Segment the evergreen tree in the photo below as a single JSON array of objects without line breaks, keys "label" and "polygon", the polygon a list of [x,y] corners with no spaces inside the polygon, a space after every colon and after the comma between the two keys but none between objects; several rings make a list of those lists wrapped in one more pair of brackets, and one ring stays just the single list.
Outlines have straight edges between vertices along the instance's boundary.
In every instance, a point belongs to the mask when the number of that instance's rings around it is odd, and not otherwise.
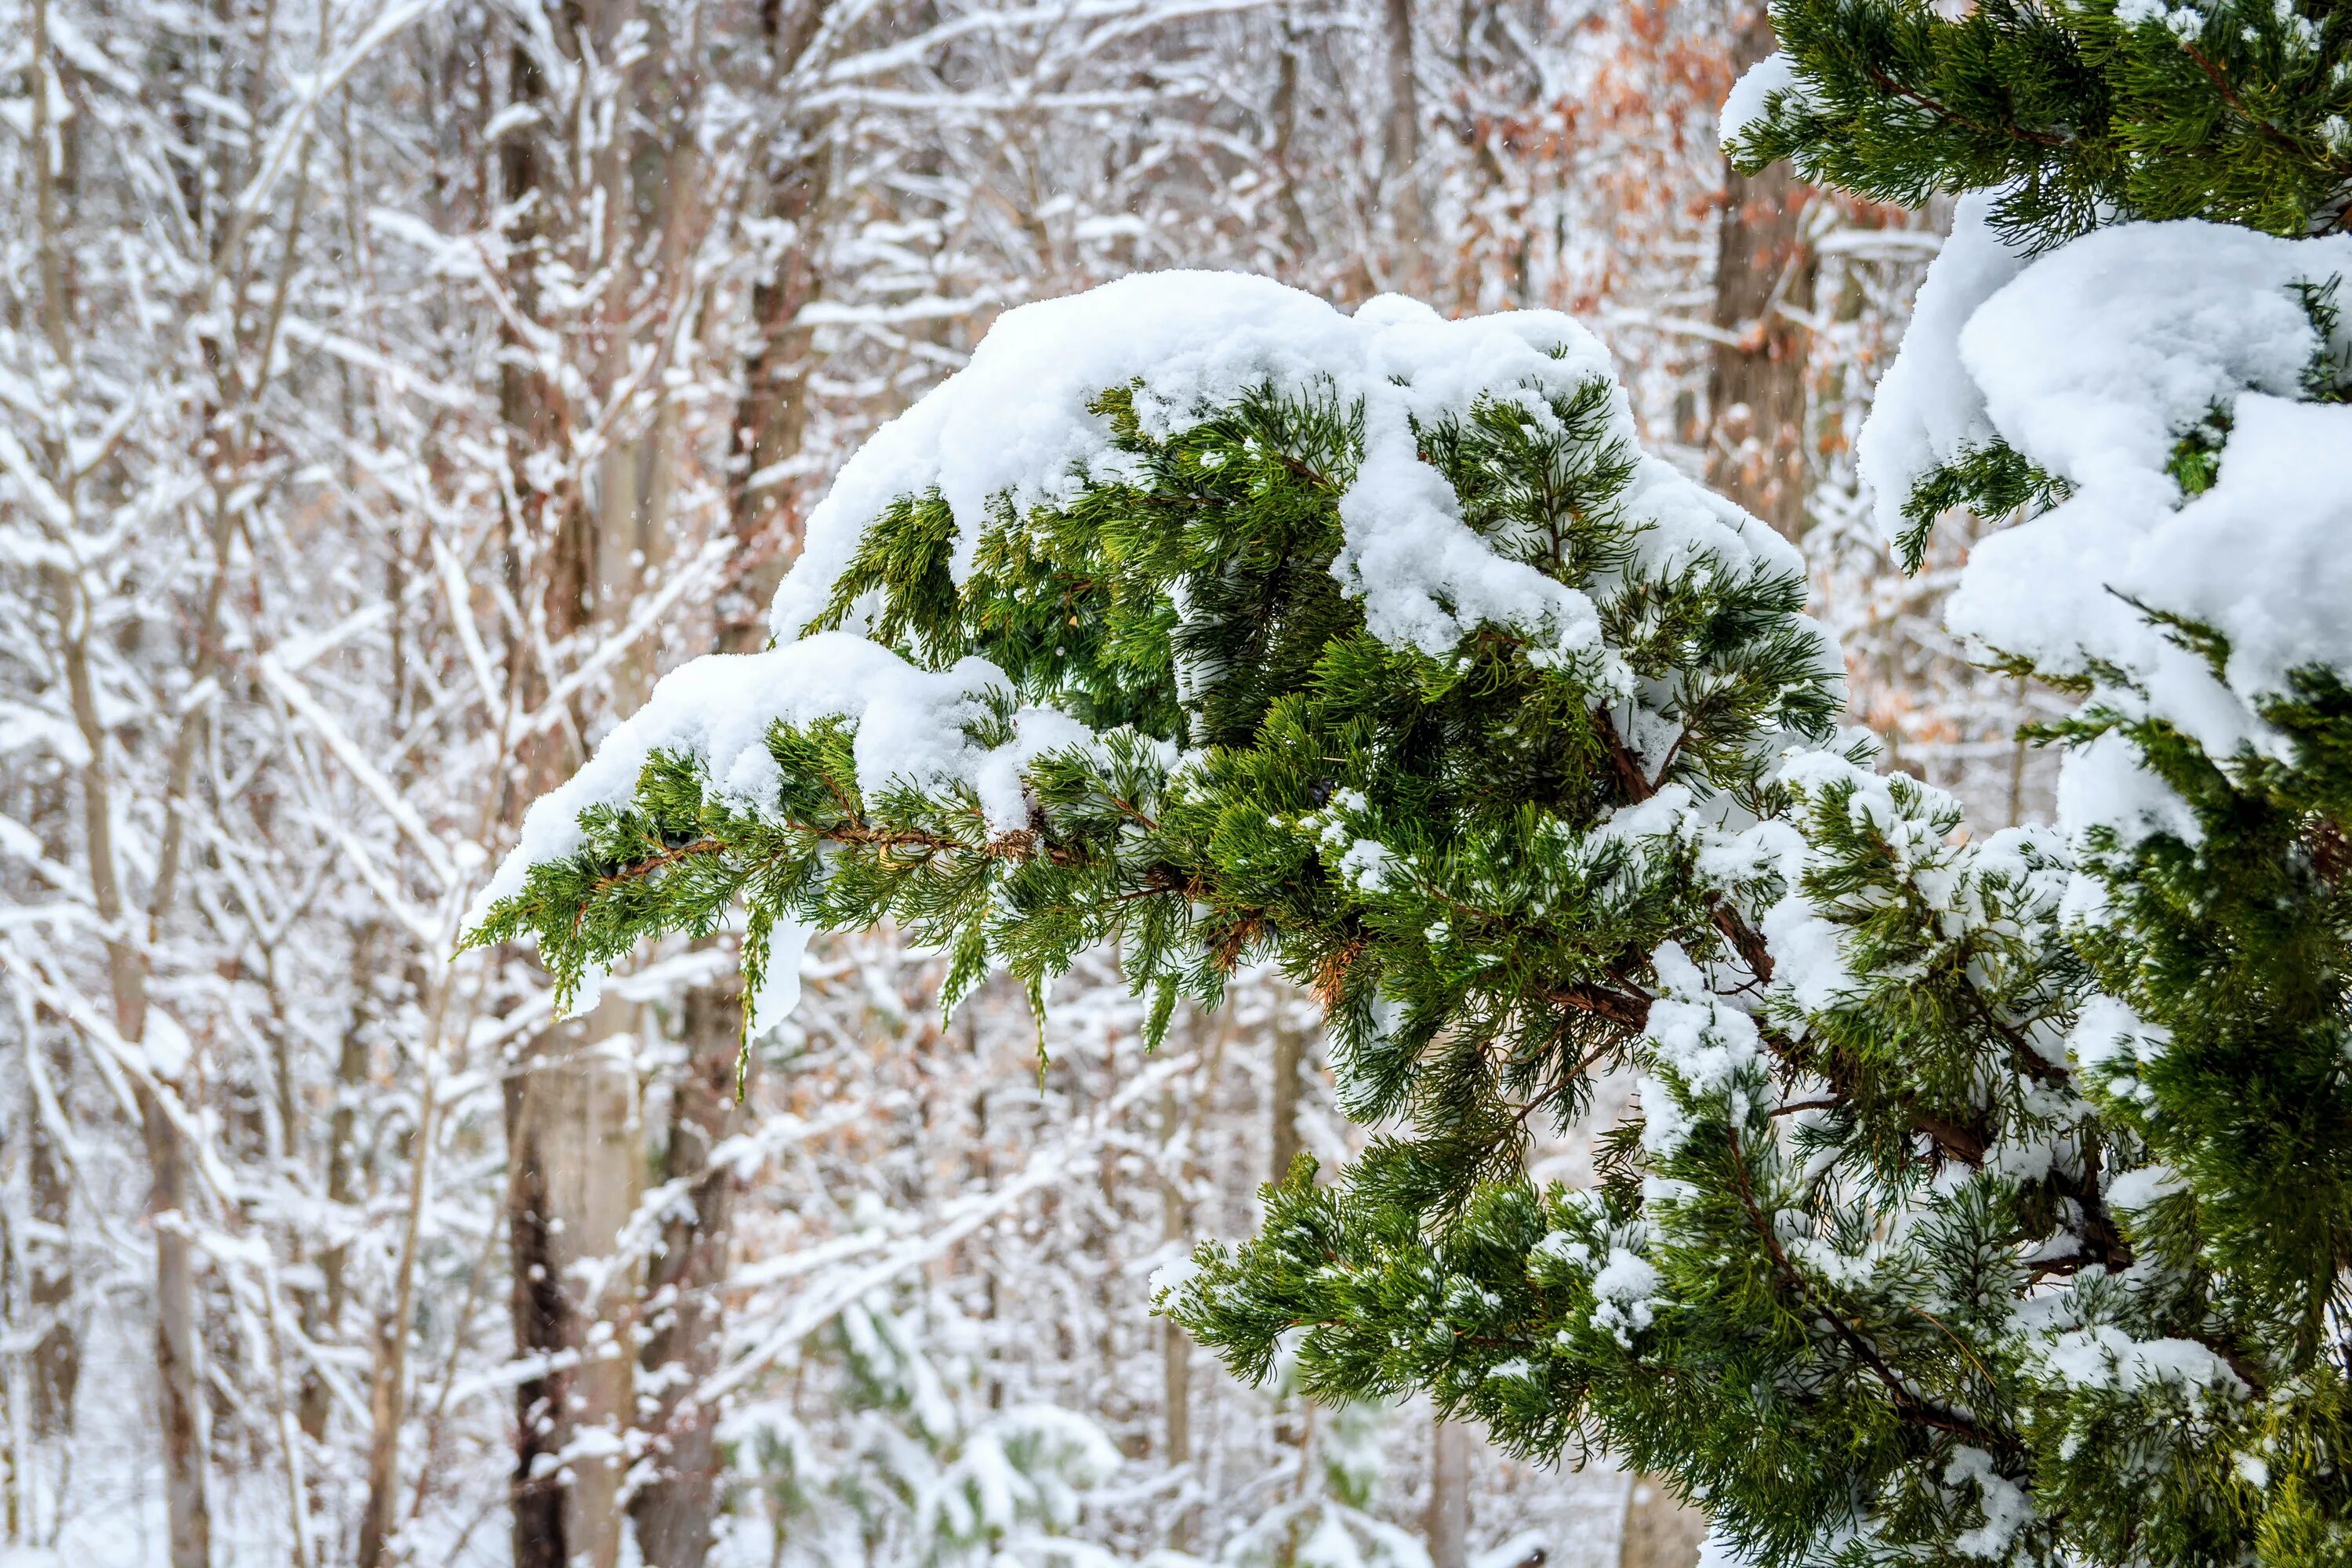
[{"label": "evergreen tree", "polygon": [[[1523,1454],[1612,1453],[1676,1481],[1751,1561],[2327,1562],[2352,1559],[2344,1469],[2352,1127],[2342,825],[2352,804],[2352,576],[2340,547],[2352,427],[2335,302],[2351,49],[2333,12],[2282,3],[1936,10],[1914,0],[1790,0],[1774,9],[1784,49],[1744,81],[1726,118],[1735,153],[1885,199],[1971,192],[1876,412],[1865,462],[1890,531],[1916,556],[1938,511],[1962,502],[2021,519],[1975,548],[1952,619],[1983,656],[2077,691],[2058,823],[1965,840],[1955,805],[1836,734],[1837,653],[1803,615],[1801,563],[1774,534],[1640,451],[1604,355],[1571,321],[1539,314],[1449,322],[1389,300],[1349,317],[1244,279],[1147,278],[1006,316],[965,371],[866,447],[814,517],[765,653],[688,666],[533,816],[480,908],[479,942],[531,934],[568,992],[656,931],[709,932],[741,904],[755,1026],[787,1001],[803,933],[894,918],[956,955],[947,1005],[993,963],[1045,992],[1080,948],[1109,942],[1161,1025],[1180,995],[1212,1005],[1236,964],[1271,955],[1328,1005],[1348,1109],[1383,1135],[1328,1184],[1302,1161],[1244,1247],[1204,1247],[1160,1303],[1246,1377],[1290,1359],[1308,1392],[1340,1401],[1423,1390]],[[1532,1126],[1575,1118],[1596,1070],[1637,1072],[1642,1118],[1611,1136],[1599,1191],[1538,1189],[1522,1173]]]}]

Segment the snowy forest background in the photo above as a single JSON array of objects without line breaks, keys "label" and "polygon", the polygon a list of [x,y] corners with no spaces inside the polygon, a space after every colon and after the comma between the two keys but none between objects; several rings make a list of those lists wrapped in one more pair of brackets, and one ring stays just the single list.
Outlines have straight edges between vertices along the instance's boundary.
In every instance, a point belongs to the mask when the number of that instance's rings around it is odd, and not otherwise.
[{"label": "snowy forest background", "polygon": [[[1237,1384],[1146,1313],[1148,1277],[1201,1237],[1247,1234],[1257,1185],[1303,1149],[1334,1161],[1356,1135],[1331,1104],[1313,1004],[1265,974],[1148,1058],[1137,1009],[1106,961],[1057,987],[1044,1055],[1018,988],[989,988],[944,1026],[932,1001],[942,964],[885,932],[817,944],[796,1016],[758,1047],[741,1107],[729,942],[658,952],[562,1025],[527,952],[454,954],[462,914],[522,812],[677,659],[751,646],[804,510],[861,437],[955,367],[1001,309],[1149,268],[1252,268],[1349,303],[1398,289],[1452,311],[1570,309],[1618,353],[1649,442],[1801,542],[1853,668],[1855,714],[1990,828],[2047,806],[2044,761],[2012,740],[2039,694],[1957,663],[1937,623],[1961,529],[1917,577],[1900,576],[1862,511],[1849,444],[1939,224],[1726,172],[1717,106],[1769,28],[1730,0],[6,0],[0,4],[0,1563],[164,1563],[198,1525],[214,1563],[1688,1563],[1689,1537],[1603,1455],[1578,1474],[1534,1471],[1415,1408],[1330,1412]],[[1544,1149],[1540,1174],[1587,1178],[1584,1144]],[[159,1380],[199,1419],[162,1420]]]}]

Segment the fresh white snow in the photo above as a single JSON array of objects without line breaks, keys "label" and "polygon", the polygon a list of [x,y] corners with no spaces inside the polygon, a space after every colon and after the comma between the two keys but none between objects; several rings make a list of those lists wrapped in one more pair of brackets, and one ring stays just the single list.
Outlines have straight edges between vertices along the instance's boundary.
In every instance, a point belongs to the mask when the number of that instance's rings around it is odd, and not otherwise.
[{"label": "fresh white snow", "polygon": [[[2074,489],[2063,503],[1977,543],[1948,610],[1948,626],[1978,651],[2024,655],[2053,673],[2121,669],[2126,683],[2102,694],[2123,708],[2170,721],[2221,761],[2244,749],[2283,756],[2286,742],[2258,714],[2300,666],[2352,672],[2352,557],[2341,548],[2352,510],[2352,406],[2299,401],[2303,379],[2325,345],[2297,290],[2329,287],[2352,268],[2352,235],[2295,240],[2200,222],[2116,225],[2021,265],[1984,226],[1982,206],[1963,205],[1960,224],[1923,289],[1917,318],[1861,440],[1863,461],[1889,524],[1912,482],[1934,463],[1995,432]],[[2129,844],[2158,829],[2195,840],[2186,808],[2116,743],[2074,753],[2061,792],[2061,824],[2073,831],[2105,823]],[[2212,488],[2189,497],[2167,468],[2182,437],[2215,415],[2228,425]],[[2209,626],[2228,641],[2220,676],[2150,619],[2149,610]]]},{"label": "fresh white snow", "polygon": [[1955,204],[1952,230],[1917,291],[1900,350],[1877,385],[1869,416],[1856,439],[1856,461],[1882,532],[1892,541],[1907,526],[1901,510],[1919,478],[1995,435],[1981,393],[1960,362],[1959,333],[1984,302],[2016,277],[2025,262],[1990,226],[1991,193],[1978,192],[1960,196]]},{"label": "fresh white snow", "polygon": [[1793,61],[1785,52],[1775,51],[1748,68],[1735,83],[1720,111],[1718,142],[1728,148],[1756,124],[1766,118],[1769,98],[1774,94],[1802,93],[1802,86],[1795,73]]},{"label": "fresh white snow", "polygon": [[589,806],[622,805],[633,796],[642,768],[656,751],[684,753],[702,762],[721,797],[750,811],[772,808],[780,778],[764,740],[775,721],[805,725],[831,717],[856,722],[853,757],[862,790],[902,779],[920,785],[961,784],[974,791],[993,833],[1017,831],[1029,818],[1021,772],[1041,752],[1086,742],[1092,732],[1056,710],[1024,706],[1015,713],[1016,739],[1002,748],[979,748],[965,736],[965,726],[984,715],[984,694],[1011,688],[1001,669],[983,658],[967,658],[943,672],[925,671],[868,639],[835,631],[752,655],[706,655],[664,677],[642,709],[609,734],[580,772],[530,806],[513,848],[478,898],[468,923],[480,919],[492,903],[520,890],[530,865],[567,858],[585,841],[577,818]]},{"label": "fresh white snow", "polygon": [[[1402,296],[1380,296],[1349,316],[1315,296],[1245,274],[1171,271],[1131,276],[1091,290],[1006,311],[961,370],[866,442],[809,517],[804,550],[778,592],[770,624],[789,643],[826,606],[866,529],[897,499],[937,490],[952,510],[958,531],[950,574],[962,583],[1000,505],[1014,512],[1072,497],[1087,478],[1113,479],[1129,470],[1107,420],[1089,406],[1107,390],[1146,382],[1137,400],[1147,430],[1164,436],[1257,386],[1363,403],[1365,451],[1339,501],[1345,542],[1331,570],[1363,602],[1370,630],[1387,643],[1442,656],[1478,624],[1506,625],[1528,634],[1549,659],[1591,658],[1595,672],[1624,679],[1603,649],[1591,597],[1497,552],[1464,521],[1450,486],[1420,458],[1412,423],[1466,413],[1482,397],[1516,403],[1541,423],[1554,418],[1548,403],[1599,378],[1612,385],[1611,425],[1629,443],[1637,433],[1607,352],[1586,328],[1559,312],[1529,311],[1450,320]],[[1654,569],[1707,552],[1733,570],[1760,562],[1776,570],[1801,571],[1801,557],[1774,533],[1661,461],[1644,458],[1625,498],[1630,515],[1649,523],[1642,562]]]}]

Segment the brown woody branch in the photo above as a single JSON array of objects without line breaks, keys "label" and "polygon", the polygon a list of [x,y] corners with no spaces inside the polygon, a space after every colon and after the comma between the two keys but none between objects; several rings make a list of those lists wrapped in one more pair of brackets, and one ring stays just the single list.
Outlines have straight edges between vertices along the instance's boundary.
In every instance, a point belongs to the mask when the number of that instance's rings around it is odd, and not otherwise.
[{"label": "brown woody branch", "polygon": [[2015,1437],[1986,1428],[1960,1415],[1923,1399],[1905,1384],[1870,1339],[1829,1304],[1816,1300],[1809,1284],[1788,1258],[1770,1223],[1755,1196],[1737,1128],[1726,1127],[1735,1190],[1783,1289],[1798,1301],[1811,1309],[1856,1358],[1887,1391],[1898,1418],[1908,1424],[1955,1435],[1985,1448],[2014,1450],[2021,1446]]}]

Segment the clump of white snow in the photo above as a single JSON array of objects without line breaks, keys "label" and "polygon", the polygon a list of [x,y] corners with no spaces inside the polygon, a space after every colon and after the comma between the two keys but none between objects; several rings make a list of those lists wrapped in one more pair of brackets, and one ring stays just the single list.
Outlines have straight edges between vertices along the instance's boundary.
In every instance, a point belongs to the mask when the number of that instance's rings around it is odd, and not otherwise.
[{"label": "clump of white snow", "polygon": [[[1014,513],[1074,496],[1088,478],[1113,479],[1130,471],[1129,459],[1112,447],[1110,422],[1089,407],[1105,391],[1141,384],[1136,405],[1147,430],[1163,437],[1264,385],[1288,395],[1327,395],[1364,406],[1364,451],[1339,500],[1344,542],[1331,571],[1364,605],[1369,628],[1388,644],[1443,655],[1482,623],[1508,626],[1528,636],[1540,660],[1580,661],[1607,685],[1628,679],[1603,647],[1593,599],[1497,551],[1465,522],[1449,485],[1420,455],[1412,424],[1466,415],[1481,398],[1516,404],[1541,426],[1557,422],[1549,403],[1615,376],[1606,350],[1569,316],[1532,310],[1448,321],[1417,301],[1383,295],[1348,316],[1320,299],[1248,275],[1177,271],[1131,276],[1083,293],[1011,310],[995,322],[966,366],[866,441],[809,517],[803,552],[780,588],[770,618],[780,641],[793,640],[827,605],[864,532],[897,499],[939,491],[957,521],[950,575],[967,581],[982,535],[1005,505]],[[1653,572],[1709,555],[1725,570],[1802,571],[1787,542],[1657,459],[1643,458],[1623,501],[1630,521],[1641,526],[1640,563]],[[1612,436],[1636,442],[1631,407],[1618,388],[1608,415]]]},{"label": "clump of white snow", "polygon": [[[530,865],[564,859],[584,843],[579,815],[592,806],[625,805],[633,798],[643,768],[656,751],[689,755],[702,764],[720,797],[745,810],[772,811],[780,777],[765,737],[778,721],[802,727],[832,717],[856,722],[853,758],[862,790],[900,780],[925,786],[961,784],[973,790],[992,833],[1019,831],[1030,816],[1022,772],[1042,752],[1085,742],[1092,731],[1053,708],[1024,707],[1015,713],[1015,740],[989,749],[971,742],[964,728],[985,715],[987,693],[1011,689],[1007,677],[985,658],[967,658],[945,671],[925,671],[876,643],[846,633],[827,633],[759,654],[706,656],[664,677],[642,709],[613,731],[572,778],[531,805],[516,844],[476,900],[467,923],[478,923],[493,903],[520,890]],[[778,1004],[797,987],[781,963],[771,966],[769,983]],[[778,931],[779,959],[789,936]]]},{"label": "clump of white snow", "polygon": [[1358,837],[1340,856],[1336,868],[1345,880],[1370,892],[1377,893],[1385,890],[1393,857],[1376,840]]},{"label": "clump of white snow", "polygon": [[2156,834],[2168,834],[2192,847],[2202,841],[2202,829],[2188,802],[2148,768],[2126,737],[2110,731],[2068,754],[2058,785],[2057,805],[2061,819],[2077,831],[2101,826],[2113,829],[2119,847],[2129,850]]},{"label": "clump of white snow", "polygon": [[1643,1029],[1642,1052],[1645,1071],[1640,1082],[1643,1119],[1642,1146],[1654,1154],[1668,1154],[1682,1144],[1693,1126],[1692,1113],[1680,1102],[1721,1100],[1734,1121],[1745,1118],[1744,1085],[1761,1063],[1761,1046],[1753,1020],[1715,995],[1706,977],[1677,942],[1663,943],[1652,958],[1659,984]]},{"label": "clump of white snow", "polygon": [[2008,1560],[2017,1533],[2034,1520],[2036,1512],[2027,1490],[1996,1472],[1991,1456],[1982,1449],[1962,1444],[1954,1449],[1943,1478],[1948,1486],[1972,1485],[1976,1488],[1983,1523],[1955,1537],[1952,1545],[1959,1554],[1998,1562]]},{"label": "clump of white snow", "polygon": [[[2352,405],[2300,401],[2309,367],[2343,346],[2323,342],[2304,291],[2330,289],[2352,266],[2352,235],[2291,240],[2233,226],[2189,222],[2111,226],[2022,266],[1984,228],[1979,204],[1935,264],[1913,329],[1861,440],[1864,468],[1889,519],[1920,473],[1993,433],[2068,485],[2072,494],[2042,515],[1977,543],[1947,616],[1974,648],[2027,657],[2052,673],[2124,675],[2104,689],[2126,709],[2171,722],[2221,761],[2245,748],[2284,756],[2286,743],[2258,715],[2302,667],[2352,670],[2352,557],[2341,546],[2352,521]],[[2070,758],[2060,818],[2071,829],[2105,822],[2130,840],[2161,830],[2195,843],[2195,823],[2170,793],[2113,752],[2093,746]],[[2181,440],[2200,428],[2219,443],[2217,479],[2190,496],[2170,469]],[[2148,611],[2211,627],[2228,645],[2221,675],[2164,632]]]},{"label": "clump of white snow", "polygon": [[2053,1335],[2042,1358],[2058,1381],[2073,1387],[2131,1394],[2163,1387],[2186,1394],[2193,1405],[2213,1396],[2238,1397],[2248,1392],[2244,1382],[2213,1350],[2195,1342],[2169,1338],[2140,1341],[2116,1327],[2102,1326]]},{"label": "clump of white snow", "polygon": [[1718,143],[1730,149],[1749,129],[1766,119],[1773,94],[1803,96],[1803,87],[1796,74],[1792,58],[1783,51],[1775,51],[1748,68],[1735,83],[1720,111]]},{"label": "clump of white snow", "polygon": [[747,999],[746,1031],[755,1037],[789,1017],[797,1005],[802,991],[802,973],[809,944],[816,927],[788,917],[778,920],[771,928],[768,958],[760,983]]},{"label": "clump of white snow", "polygon": [[1623,1247],[1612,1247],[1602,1268],[1594,1274],[1591,1286],[1597,1302],[1591,1319],[1594,1326],[1611,1333],[1621,1345],[1630,1346],[1633,1335],[1649,1328],[1654,1321],[1663,1279],[1651,1262]]},{"label": "clump of white snow", "polygon": [[2126,1212],[2147,1208],[2166,1197],[2186,1190],[2186,1184],[2177,1172],[2160,1163],[2153,1163],[2117,1174],[2109,1183],[2105,1199],[2112,1209]]},{"label": "clump of white snow", "polygon": [[1994,195],[1974,191],[1955,203],[1953,227],[1919,289],[1896,358],[1878,382],[1870,414],[1855,443],[1858,471],[1872,495],[1876,522],[1885,537],[1894,541],[1909,526],[1902,510],[1916,483],[1931,470],[1994,438],[1982,392],[1961,363],[1959,335],[1979,307],[2018,275],[2025,259],[1999,236],[1989,221]]},{"label": "clump of white snow", "polygon": [[2159,1060],[2170,1043],[2170,1031],[2145,1021],[2123,1000],[2097,994],[2085,1001],[2067,1038],[2067,1051],[2074,1061],[2095,1071],[2126,1071]]}]

